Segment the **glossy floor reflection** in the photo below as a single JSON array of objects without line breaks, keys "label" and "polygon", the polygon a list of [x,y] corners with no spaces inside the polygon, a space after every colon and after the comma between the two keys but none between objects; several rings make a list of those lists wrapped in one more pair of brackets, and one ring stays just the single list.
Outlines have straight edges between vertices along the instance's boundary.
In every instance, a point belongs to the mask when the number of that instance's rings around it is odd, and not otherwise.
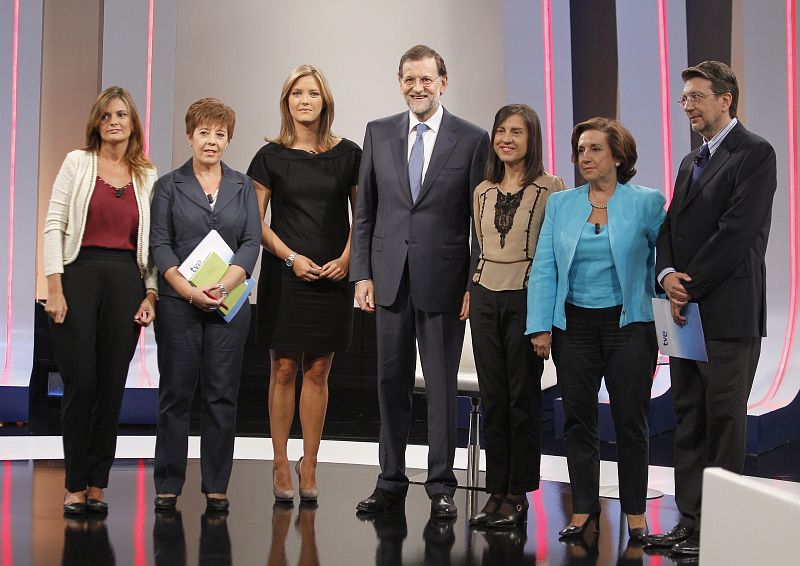
[{"label": "glossy floor reflection", "polygon": [[[460,513],[456,521],[431,520],[428,500],[422,485],[411,485],[403,514],[390,517],[356,517],[354,504],[372,491],[377,471],[376,467],[338,464],[320,464],[318,475],[320,494],[319,505],[275,505],[271,491],[272,462],[236,460],[229,492],[231,508],[229,516],[206,513],[203,496],[199,491],[199,461],[190,460],[186,486],[175,513],[157,514],[152,511],[152,461],[123,460],[114,465],[107,497],[111,509],[107,517],[64,518],[60,511],[63,494],[63,463],[59,461],[0,461],[0,561],[4,566],[35,565],[136,565],[179,566],[199,564],[269,565],[484,565],[547,564],[604,565],[673,564],[668,557],[646,555],[641,549],[630,545],[617,500],[604,500],[600,534],[572,544],[559,543],[557,532],[568,521],[569,497],[567,484],[546,481],[532,497],[526,526],[497,532],[470,528],[465,519],[484,504],[485,494],[459,489],[455,497]],[[671,527],[678,517],[671,497],[649,501],[647,519],[654,531]]]}]

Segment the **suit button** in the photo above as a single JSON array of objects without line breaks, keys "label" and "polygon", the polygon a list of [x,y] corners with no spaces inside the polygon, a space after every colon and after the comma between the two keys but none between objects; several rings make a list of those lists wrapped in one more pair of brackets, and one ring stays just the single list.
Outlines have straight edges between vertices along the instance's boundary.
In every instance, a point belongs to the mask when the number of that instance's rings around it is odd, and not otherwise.
[{"label": "suit button", "polygon": [[404,242],[407,246],[409,244],[408,240],[404,240]]},{"label": "suit button", "polygon": [[682,243],[682,238],[677,238],[677,240],[676,240],[678,244]]}]

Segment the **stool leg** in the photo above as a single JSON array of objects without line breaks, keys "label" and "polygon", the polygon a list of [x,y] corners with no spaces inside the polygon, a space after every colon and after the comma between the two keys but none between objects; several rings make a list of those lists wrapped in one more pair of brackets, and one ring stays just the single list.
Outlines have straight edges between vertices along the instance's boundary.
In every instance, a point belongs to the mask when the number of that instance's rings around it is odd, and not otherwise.
[{"label": "stool leg", "polygon": [[473,488],[478,487],[479,479],[480,450],[479,437],[479,405],[480,399],[472,396],[471,401],[471,407],[469,425],[469,433],[468,454],[467,483],[468,487]]}]

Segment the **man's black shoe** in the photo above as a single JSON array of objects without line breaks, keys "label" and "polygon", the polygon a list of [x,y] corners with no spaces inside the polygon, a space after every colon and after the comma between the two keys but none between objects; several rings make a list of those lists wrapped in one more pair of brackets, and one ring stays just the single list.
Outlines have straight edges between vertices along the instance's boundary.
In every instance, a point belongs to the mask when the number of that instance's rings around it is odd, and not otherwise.
[{"label": "man's black shoe", "polygon": [[685,540],[674,545],[670,549],[672,554],[683,556],[699,556],[700,551],[699,536],[693,535]]},{"label": "man's black shoe", "polygon": [[457,517],[457,507],[453,500],[452,496],[445,494],[436,494],[431,499],[431,518],[449,519]]},{"label": "man's black shoe", "polygon": [[375,488],[374,492],[368,497],[357,504],[356,511],[364,513],[399,513],[404,511],[405,503],[405,497],[381,488]]},{"label": "man's black shoe", "polygon": [[667,532],[662,534],[650,534],[645,537],[645,544],[656,547],[665,547],[669,548],[687,539],[694,534],[694,529],[690,527],[678,524]]}]

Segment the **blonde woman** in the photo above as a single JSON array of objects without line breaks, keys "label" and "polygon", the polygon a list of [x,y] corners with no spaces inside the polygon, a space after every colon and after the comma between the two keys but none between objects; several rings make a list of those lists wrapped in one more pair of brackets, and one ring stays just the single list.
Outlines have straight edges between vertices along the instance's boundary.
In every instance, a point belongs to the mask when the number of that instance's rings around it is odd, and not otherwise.
[{"label": "blonde woman", "polygon": [[248,172],[259,192],[259,211],[262,217],[271,202],[271,223],[262,227],[262,244],[269,254],[264,254],[259,281],[259,339],[266,342],[270,350],[271,365],[268,403],[274,454],[273,490],[276,500],[292,500],[294,495],[286,447],[295,409],[295,378],[299,368],[304,372],[299,407],[303,436],[304,456],[296,463],[301,500],[317,500],[316,463],[328,401],[327,380],[335,351],[347,349],[352,337],[353,287],[347,280],[350,250],[350,227],[348,208],[354,205],[361,150],[354,142],[335,137],[331,130],[334,114],[334,101],[326,79],[318,69],[310,65],[302,65],[292,71],[284,84],[280,99],[281,129],[278,137],[261,148],[253,159]]},{"label": "blonde woman", "polygon": [[85,148],[68,153],[54,183],[44,229],[44,267],[48,285],[48,298],[45,310],[52,321],[51,332],[55,357],[64,382],[62,414],[66,491],[64,513],[107,512],[104,494],[115,452],[118,419],[129,364],[135,351],[140,327],[149,325],[155,319],[156,275],[149,258],[148,245],[150,203],[156,170],[144,155],[142,127],[131,94],[116,85],[103,91],[94,102],[87,124]]}]

